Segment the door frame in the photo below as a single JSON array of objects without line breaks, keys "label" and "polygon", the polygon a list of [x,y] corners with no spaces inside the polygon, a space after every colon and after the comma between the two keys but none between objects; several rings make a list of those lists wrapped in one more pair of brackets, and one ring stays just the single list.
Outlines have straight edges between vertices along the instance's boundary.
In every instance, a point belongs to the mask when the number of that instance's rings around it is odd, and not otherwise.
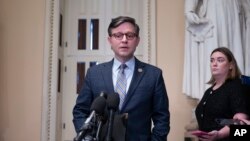
[{"label": "door frame", "polygon": [[[57,91],[58,77],[58,49],[59,45],[58,41],[59,37],[59,31],[60,9],[60,0],[46,0],[46,6],[45,27],[45,36],[44,47],[43,82],[42,110],[41,141],[56,141],[60,138],[56,135],[59,134],[57,128],[58,127],[62,126],[57,124],[61,123],[57,121],[59,115],[57,115],[58,105],[58,97],[61,97]],[[144,26],[147,35],[144,37],[147,42],[146,46],[143,46],[146,48],[144,52],[146,57],[143,60],[153,65],[156,65],[156,0],[147,0],[146,4],[144,5],[145,9],[145,16],[143,19],[145,20],[146,26]]]}]

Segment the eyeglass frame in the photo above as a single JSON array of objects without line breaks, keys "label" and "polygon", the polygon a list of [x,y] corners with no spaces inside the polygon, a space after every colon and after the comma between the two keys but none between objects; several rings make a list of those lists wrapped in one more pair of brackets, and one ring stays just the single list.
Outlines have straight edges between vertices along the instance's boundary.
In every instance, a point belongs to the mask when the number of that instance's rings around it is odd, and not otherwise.
[{"label": "eyeglass frame", "polygon": [[112,37],[113,37],[118,40],[122,40],[124,37],[125,34],[127,40],[133,40],[138,37],[138,34],[134,33],[135,32],[130,32],[126,33],[118,32],[119,33],[114,33],[109,36]]}]

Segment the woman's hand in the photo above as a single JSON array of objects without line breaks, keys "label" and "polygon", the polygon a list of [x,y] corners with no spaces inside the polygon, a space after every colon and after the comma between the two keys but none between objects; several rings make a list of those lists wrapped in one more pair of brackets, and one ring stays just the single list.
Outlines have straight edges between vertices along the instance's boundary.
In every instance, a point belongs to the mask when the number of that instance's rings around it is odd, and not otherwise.
[{"label": "woman's hand", "polygon": [[240,119],[241,122],[243,122],[243,124],[250,125],[250,121],[245,119]]},{"label": "woman's hand", "polygon": [[246,119],[249,117],[245,114],[243,113],[236,113],[233,118],[234,119],[240,120],[240,121],[243,126],[245,124],[250,125],[250,121]]},{"label": "woman's hand", "polygon": [[243,119],[247,119],[249,117],[244,113],[236,113],[233,117],[233,119],[237,119],[242,120]]},{"label": "woman's hand", "polygon": [[215,141],[219,139],[219,131],[215,130],[212,131],[207,133],[209,134],[205,135],[199,136],[199,140],[204,141]]}]

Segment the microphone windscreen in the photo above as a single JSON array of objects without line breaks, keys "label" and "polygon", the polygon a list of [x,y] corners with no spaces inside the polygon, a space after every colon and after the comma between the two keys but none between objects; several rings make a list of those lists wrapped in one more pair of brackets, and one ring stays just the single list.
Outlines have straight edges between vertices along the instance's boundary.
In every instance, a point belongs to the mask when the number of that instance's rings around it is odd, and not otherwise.
[{"label": "microphone windscreen", "polygon": [[106,99],[103,97],[100,96],[96,98],[93,102],[90,109],[91,111],[95,111],[97,115],[98,114],[103,114],[106,106]]},{"label": "microphone windscreen", "polygon": [[105,98],[106,100],[107,98],[107,93],[106,93],[102,91],[100,94],[100,96]]},{"label": "microphone windscreen", "polygon": [[108,95],[107,99],[107,103],[108,109],[110,109],[117,110],[119,105],[120,99],[119,100],[119,95],[115,93],[116,94],[112,94]]},{"label": "microphone windscreen", "polygon": [[101,116],[101,120],[103,123],[104,125],[108,119],[108,113],[107,108],[104,112],[103,116]]}]

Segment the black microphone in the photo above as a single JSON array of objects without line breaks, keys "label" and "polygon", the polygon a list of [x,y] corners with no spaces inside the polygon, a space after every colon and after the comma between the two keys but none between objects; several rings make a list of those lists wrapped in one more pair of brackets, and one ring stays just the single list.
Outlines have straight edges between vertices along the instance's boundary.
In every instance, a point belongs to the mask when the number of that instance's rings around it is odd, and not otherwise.
[{"label": "black microphone", "polygon": [[101,137],[103,133],[103,127],[107,121],[108,117],[108,112],[106,109],[103,116],[101,116],[97,117],[98,123],[97,124],[96,137],[96,141],[103,140],[102,138],[101,140]]},{"label": "black microphone", "polygon": [[[99,122],[97,122],[96,137],[95,136],[96,141],[100,141],[99,140],[101,134],[101,131],[103,126],[106,122],[108,117],[107,118],[108,114],[107,116],[107,111],[105,110],[104,114],[97,116],[97,121]],[[107,99],[107,93],[103,91],[101,91],[100,96],[101,97],[105,97],[103,98]]]},{"label": "black microphone", "polygon": [[108,123],[108,127],[107,132],[106,141],[111,141],[112,139],[113,126],[114,118],[115,111],[118,109],[120,100],[119,97],[119,95],[115,93],[116,94],[112,94],[108,95],[107,100],[107,105],[109,113]]},{"label": "black microphone", "polygon": [[96,114],[100,115],[104,113],[104,110],[106,106],[106,101],[105,97],[101,96],[100,96],[96,98],[93,102],[91,106],[90,111],[92,111],[88,118],[85,121],[82,128],[81,129],[81,130],[77,136],[77,137],[74,138],[74,141],[81,141],[88,131],[91,131],[93,127],[91,126],[93,126],[91,122],[91,121],[94,117]]},{"label": "black microphone", "polygon": [[100,97],[105,97],[103,98],[107,99],[107,93],[103,91],[100,92]]}]

